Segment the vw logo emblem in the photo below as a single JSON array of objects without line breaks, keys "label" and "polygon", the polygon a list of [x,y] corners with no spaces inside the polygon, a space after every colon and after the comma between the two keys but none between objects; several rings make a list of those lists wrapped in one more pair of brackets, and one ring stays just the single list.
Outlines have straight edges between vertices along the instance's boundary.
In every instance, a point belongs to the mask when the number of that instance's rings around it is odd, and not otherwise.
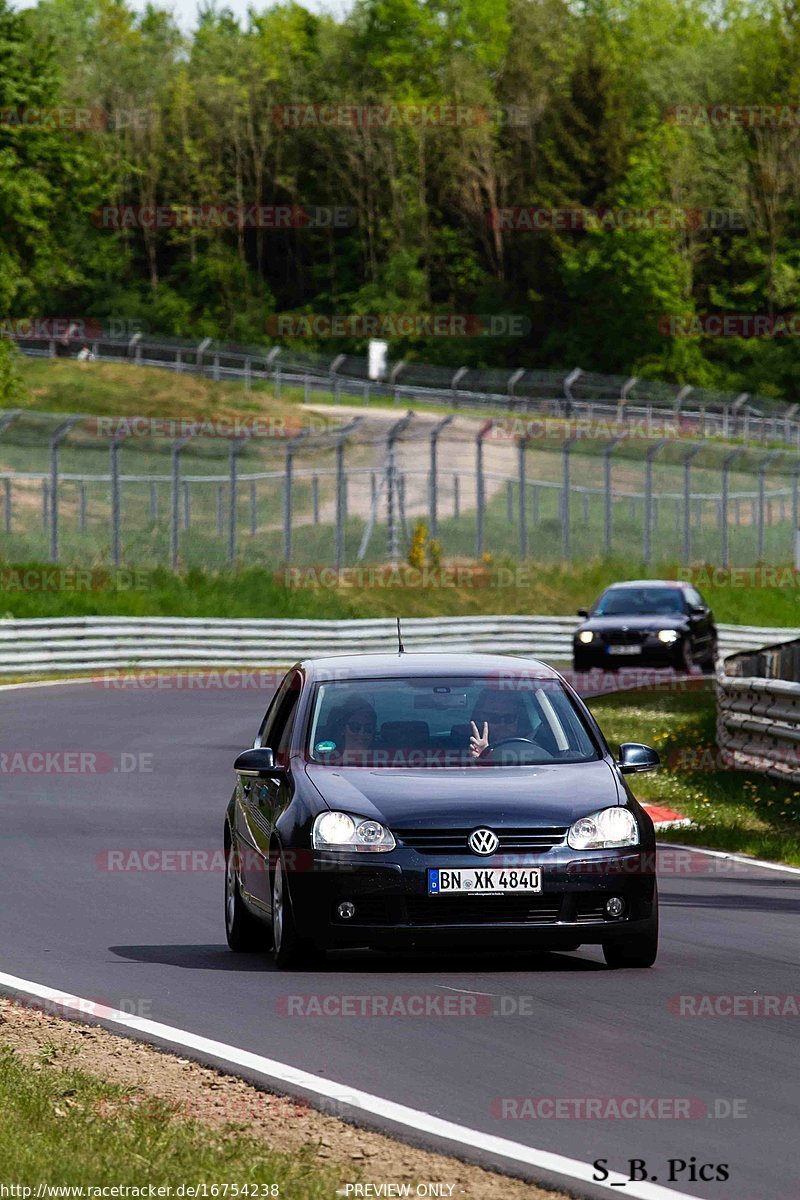
[{"label": "vw logo emblem", "polygon": [[475,830],[471,833],[468,839],[469,848],[476,854],[486,856],[493,854],[499,845],[499,839],[493,831],[485,828]]}]

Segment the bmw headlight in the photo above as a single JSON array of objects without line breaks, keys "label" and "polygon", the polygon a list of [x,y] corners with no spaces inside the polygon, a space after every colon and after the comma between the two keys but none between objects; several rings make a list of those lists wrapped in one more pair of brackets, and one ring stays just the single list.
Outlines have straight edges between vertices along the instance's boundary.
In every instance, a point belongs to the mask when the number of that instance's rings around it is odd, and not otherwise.
[{"label": "bmw headlight", "polygon": [[663,629],[658,631],[658,640],[665,644],[673,644],[679,639],[679,633],[674,629]]},{"label": "bmw headlight", "polygon": [[312,845],[314,849],[341,850],[361,852],[386,852],[395,848],[396,843],[392,833],[380,823],[371,819],[354,818],[345,812],[331,811],[320,814],[315,820],[312,829]]},{"label": "bmw headlight", "polygon": [[580,818],[570,827],[567,837],[567,844],[573,849],[605,849],[639,845],[639,830],[633,814],[626,808],[618,806],[604,809],[585,817]]},{"label": "bmw headlight", "polygon": [[584,644],[588,644],[592,642],[594,638],[594,633],[589,630],[585,630],[578,633],[578,640]]}]

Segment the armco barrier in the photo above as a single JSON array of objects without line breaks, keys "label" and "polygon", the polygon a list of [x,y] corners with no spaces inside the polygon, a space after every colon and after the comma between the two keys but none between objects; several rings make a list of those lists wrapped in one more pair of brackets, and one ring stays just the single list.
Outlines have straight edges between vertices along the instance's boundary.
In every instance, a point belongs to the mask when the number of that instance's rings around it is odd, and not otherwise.
[{"label": "armco barrier", "polygon": [[753,771],[788,781],[800,781],[800,637],[789,641],[766,645],[719,658],[716,679],[717,705],[717,742],[727,764],[738,769]]},{"label": "armco barrier", "polygon": [[[359,652],[390,652],[397,648],[395,621],[387,618],[352,620],[280,620],[104,617],[96,616],[22,620],[0,620],[0,676],[18,676],[137,668],[266,667],[285,665],[306,657]],[[441,650],[505,653],[537,657],[565,664],[571,657],[572,632],[578,623],[578,618],[554,616],[495,616],[403,619],[404,647],[409,651]],[[721,654],[757,648],[772,639],[792,633],[800,638],[800,630],[768,629],[724,624],[718,628]]]}]

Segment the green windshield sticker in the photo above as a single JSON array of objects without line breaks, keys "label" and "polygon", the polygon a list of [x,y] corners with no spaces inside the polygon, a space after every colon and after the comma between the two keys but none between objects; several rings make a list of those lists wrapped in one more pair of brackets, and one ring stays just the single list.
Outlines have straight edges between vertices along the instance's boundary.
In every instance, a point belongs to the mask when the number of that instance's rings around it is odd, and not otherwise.
[{"label": "green windshield sticker", "polygon": [[324,753],[333,752],[336,748],[336,742],[327,740],[325,741],[321,741],[317,743],[315,748],[317,752]]}]

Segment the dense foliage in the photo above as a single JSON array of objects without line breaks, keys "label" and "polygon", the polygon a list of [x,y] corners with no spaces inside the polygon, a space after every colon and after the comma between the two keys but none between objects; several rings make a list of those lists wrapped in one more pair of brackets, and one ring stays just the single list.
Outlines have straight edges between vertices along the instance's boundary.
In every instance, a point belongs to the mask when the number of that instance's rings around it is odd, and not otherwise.
[{"label": "dense foliage", "polygon": [[[20,14],[0,0],[0,313],[13,320],[34,314],[144,323],[155,332],[266,343],[270,313],[520,314],[530,325],[524,337],[413,338],[393,343],[392,353],[452,363],[560,366],[661,375],[681,381],[792,397],[798,350],[794,336],[728,337],[671,336],[662,318],[700,313],[784,314],[800,308],[799,119],[737,127],[674,120],[674,105],[790,105],[799,94],[800,35],[792,0],[720,0],[712,5],[681,0],[361,0],[339,21],[290,3],[254,12],[245,28],[224,9],[207,9],[188,38],[157,6],[138,16],[121,0],[45,0]],[[356,211],[356,223],[339,228],[225,229],[196,226],[103,228],[96,210],[116,205],[221,205],[335,206]],[[302,104],[461,104],[489,115],[462,127],[288,128],[280,106]],[[697,218],[621,228],[615,219],[536,231],[497,228],[492,209],[654,209],[732,211],[734,228],[713,228]],[[12,113],[46,106],[89,106],[107,114],[105,127],[78,130],[14,121]],[[315,343],[336,350],[364,350],[363,337]]]}]

